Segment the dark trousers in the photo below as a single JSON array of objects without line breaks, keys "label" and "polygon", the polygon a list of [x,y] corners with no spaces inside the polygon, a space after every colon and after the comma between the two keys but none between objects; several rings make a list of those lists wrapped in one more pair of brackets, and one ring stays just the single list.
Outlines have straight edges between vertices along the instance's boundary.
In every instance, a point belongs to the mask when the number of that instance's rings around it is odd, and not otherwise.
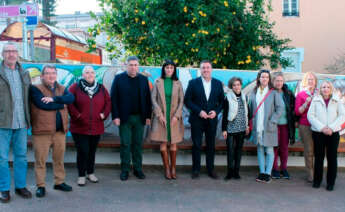
[{"label": "dark trousers", "polygon": [[321,184],[323,176],[324,158],[326,152],[327,162],[327,184],[330,185],[334,185],[337,173],[337,150],[339,143],[339,141],[340,137],[338,132],[334,133],[330,136],[328,136],[322,133],[313,131],[312,134],[314,145],[315,162],[314,167],[314,183]]},{"label": "dark trousers", "polygon": [[126,123],[120,125],[119,129],[120,133],[121,141],[120,150],[121,166],[121,170],[127,172],[130,170],[131,160],[131,154],[132,158],[133,166],[134,170],[141,171],[142,169],[142,148],[143,138],[144,126],[142,123],[140,115],[131,115]]},{"label": "dark trousers", "polygon": [[91,174],[94,173],[95,159],[95,155],[100,138],[100,135],[88,135],[72,133],[73,140],[74,140],[77,151],[77,163],[78,173],[79,177],[83,177],[87,174]]},{"label": "dark trousers", "polygon": [[228,133],[227,140],[226,139],[227,149],[227,162],[228,172],[233,172],[238,174],[239,172],[241,159],[242,153],[242,149],[244,141],[245,132],[239,132],[237,133]]},{"label": "dark trousers", "polygon": [[195,121],[191,123],[191,137],[193,142],[192,153],[192,158],[193,164],[192,168],[193,172],[200,172],[202,140],[204,132],[205,133],[206,149],[206,166],[209,173],[213,171],[214,167],[215,149],[215,138],[217,126],[217,122],[214,120],[201,120],[199,121]]}]

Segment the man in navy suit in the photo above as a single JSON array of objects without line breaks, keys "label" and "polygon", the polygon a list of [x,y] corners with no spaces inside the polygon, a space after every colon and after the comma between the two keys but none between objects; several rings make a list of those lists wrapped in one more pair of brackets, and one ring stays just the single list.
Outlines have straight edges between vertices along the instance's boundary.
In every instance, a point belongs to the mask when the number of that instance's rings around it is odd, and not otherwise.
[{"label": "man in navy suit", "polygon": [[210,61],[202,61],[200,65],[201,77],[199,77],[190,81],[185,94],[185,105],[190,111],[189,121],[191,125],[191,135],[193,143],[192,154],[193,161],[192,178],[194,179],[199,177],[201,156],[200,154],[203,134],[205,133],[206,147],[206,165],[209,176],[214,179],[217,179],[218,177],[214,170],[215,144],[215,140],[218,118],[218,114],[221,112],[224,98],[224,92],[222,83],[219,80],[212,78],[212,65]]},{"label": "man in navy suit", "polygon": [[128,179],[131,162],[131,157],[132,155],[133,168],[133,172],[136,177],[144,180],[145,176],[142,170],[142,143],[143,139],[144,125],[149,125],[151,116],[152,106],[148,78],[138,73],[139,69],[139,59],[135,56],[130,56],[127,60],[127,71],[116,76],[112,84],[111,91],[112,115],[113,123],[119,127],[121,142],[120,148],[121,166],[121,170],[120,179],[123,181]]}]

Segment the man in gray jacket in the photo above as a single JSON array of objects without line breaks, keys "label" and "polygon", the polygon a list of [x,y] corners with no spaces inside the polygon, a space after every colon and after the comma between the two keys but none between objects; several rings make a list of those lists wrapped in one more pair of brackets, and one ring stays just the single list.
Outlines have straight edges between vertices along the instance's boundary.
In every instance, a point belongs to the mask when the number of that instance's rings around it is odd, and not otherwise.
[{"label": "man in gray jacket", "polygon": [[0,201],[6,203],[10,201],[10,191],[11,178],[8,161],[10,146],[13,148],[13,163],[14,173],[15,193],[24,198],[31,198],[31,192],[26,189],[27,157],[27,130],[30,126],[29,104],[28,100],[29,88],[31,81],[29,73],[23,70],[21,66],[18,62],[18,50],[14,43],[6,43],[3,48],[2,55],[4,59],[0,66],[0,150]]}]

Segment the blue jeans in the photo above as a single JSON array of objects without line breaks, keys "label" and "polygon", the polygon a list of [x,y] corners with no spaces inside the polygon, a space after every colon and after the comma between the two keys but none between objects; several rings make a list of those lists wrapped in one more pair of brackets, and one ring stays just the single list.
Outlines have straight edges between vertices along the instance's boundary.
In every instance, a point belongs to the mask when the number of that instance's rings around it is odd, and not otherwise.
[{"label": "blue jeans", "polygon": [[[273,147],[267,147],[260,145],[258,145],[257,148],[258,163],[259,165],[260,173],[271,175],[274,159],[274,152]],[[265,154],[266,152],[266,156],[265,158]]]},{"label": "blue jeans", "polygon": [[11,178],[8,160],[9,160],[9,156],[10,148],[12,145],[13,153],[13,164],[14,174],[15,188],[22,188],[26,187],[27,163],[27,129],[24,128],[20,129],[8,129],[0,128],[0,191],[10,191]]}]

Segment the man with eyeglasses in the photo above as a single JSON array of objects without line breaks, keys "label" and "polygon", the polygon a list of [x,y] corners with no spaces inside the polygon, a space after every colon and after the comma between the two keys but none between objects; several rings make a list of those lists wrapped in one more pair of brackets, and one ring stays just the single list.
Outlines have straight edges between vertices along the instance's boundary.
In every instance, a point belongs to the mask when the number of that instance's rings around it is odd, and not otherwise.
[{"label": "man with eyeglasses", "polygon": [[3,48],[2,52],[3,60],[0,67],[0,200],[3,204],[9,202],[11,198],[10,194],[11,176],[9,166],[9,156],[10,148],[12,145],[15,193],[24,198],[31,198],[32,196],[30,191],[26,187],[27,163],[27,128],[30,128],[29,100],[29,89],[31,82],[30,76],[28,72],[23,70],[18,60],[18,51],[16,45],[13,43],[6,43]]},{"label": "man with eyeglasses", "polygon": [[31,112],[31,116],[33,144],[35,155],[35,172],[37,188],[36,193],[36,197],[44,197],[46,193],[45,185],[46,169],[46,161],[49,153],[49,149],[52,148],[53,169],[54,175],[54,189],[66,192],[72,191],[72,187],[65,183],[64,157],[66,141],[66,134],[68,130],[68,117],[67,104],[73,103],[75,97],[66,88],[57,82],[57,71],[55,66],[51,65],[45,65],[42,70],[41,75],[41,84],[35,85],[30,87]]}]

